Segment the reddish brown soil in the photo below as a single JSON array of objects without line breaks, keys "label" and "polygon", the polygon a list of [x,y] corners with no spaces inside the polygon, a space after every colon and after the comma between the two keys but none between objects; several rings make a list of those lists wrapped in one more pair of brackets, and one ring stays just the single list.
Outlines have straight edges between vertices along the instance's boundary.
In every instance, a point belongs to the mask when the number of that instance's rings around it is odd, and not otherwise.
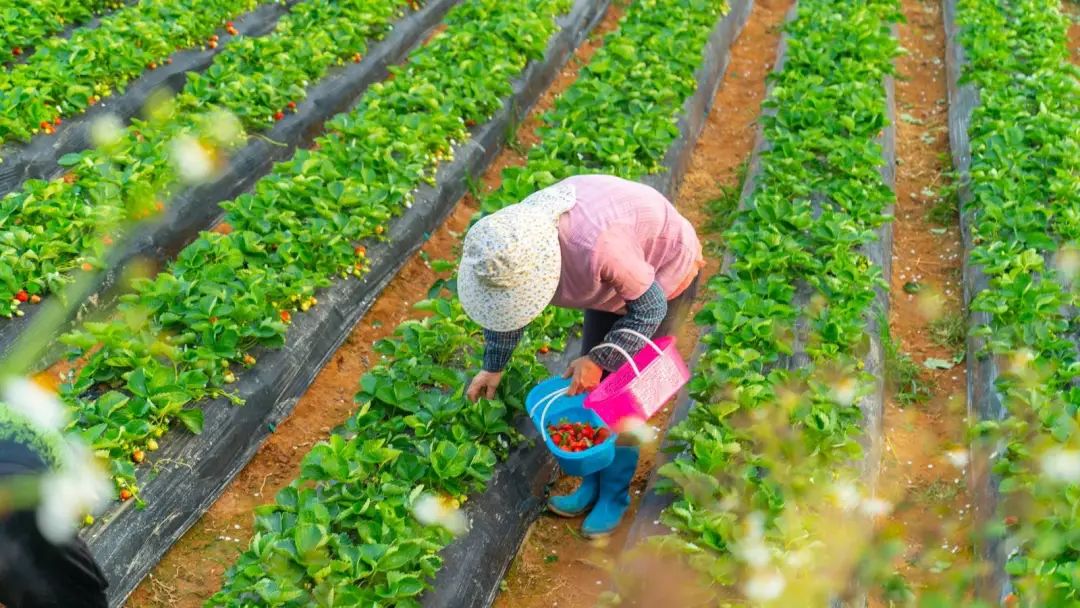
[{"label": "reddish brown soil", "polygon": [[[221,586],[224,571],[251,540],[253,507],[273,501],[274,494],[297,476],[301,459],[313,444],[326,438],[332,428],[345,420],[353,410],[353,399],[360,377],[372,366],[374,341],[389,335],[402,320],[421,316],[411,306],[426,297],[428,288],[437,277],[425,260],[454,258],[469,220],[478,208],[474,199],[467,195],[444,224],[418,254],[414,256],[379,296],[372,308],[352,331],[348,339],[318,376],[292,412],[200,521],[180,539],[132,595],[127,605],[140,608],[197,607]],[[556,96],[576,80],[577,72],[599,45],[599,36],[614,28],[622,9],[612,7],[592,38],[582,45],[521,127],[518,150],[524,150],[538,140],[533,134],[540,114],[550,108]],[[487,190],[497,188],[502,167],[523,162],[521,154],[507,149],[485,175],[482,183]]]},{"label": "reddish brown soil", "polygon": [[[950,450],[964,450],[966,426],[966,367],[962,361],[950,369],[931,370],[923,366],[928,357],[951,361],[962,345],[943,346],[932,338],[930,323],[962,311],[962,244],[956,214],[950,214],[946,225],[940,226],[928,220],[929,211],[942,196],[948,169],[947,79],[944,62],[945,42],[941,8],[938,2],[903,0],[903,10],[908,22],[900,25],[900,40],[909,53],[897,61],[900,77],[896,80],[898,157],[890,311],[890,331],[898,346],[919,367],[922,380],[931,384],[929,397],[923,402],[903,406],[892,393],[886,405],[880,494],[896,505],[891,522],[899,525],[906,549],[896,566],[917,595],[923,590],[941,585],[971,557],[966,535],[971,507],[966,490],[965,469],[946,456]],[[925,290],[915,295],[904,292],[908,282],[919,282]]]},{"label": "reddish brown soil", "polygon": [[[755,6],[749,22],[732,49],[732,62],[692,156],[691,164],[676,201],[681,212],[701,230],[709,223],[708,204],[721,196],[725,186],[737,186],[740,165],[748,159],[754,143],[756,123],[765,90],[765,77],[772,67],[784,13],[791,4],[790,0],[760,0]],[[534,526],[505,580],[505,589],[495,603],[495,608],[582,608],[595,606],[599,596],[608,586],[608,575],[625,543],[629,526],[626,522],[610,539],[588,542],[576,533],[582,520],[543,516]],[[656,456],[657,442],[643,448],[638,470],[631,487],[634,502],[624,521],[631,521],[640,495],[644,490]],[[680,348],[687,357],[697,340],[697,326],[687,321],[680,332]],[[649,422],[660,430],[666,427],[670,409],[666,408]],[[554,493],[565,493],[573,488],[576,480],[564,477],[556,486]],[[720,259],[713,257],[704,272],[708,276],[718,271]],[[703,289],[695,310],[707,297]],[[507,164],[521,161],[507,158]],[[707,235],[715,240],[720,235]]]}]

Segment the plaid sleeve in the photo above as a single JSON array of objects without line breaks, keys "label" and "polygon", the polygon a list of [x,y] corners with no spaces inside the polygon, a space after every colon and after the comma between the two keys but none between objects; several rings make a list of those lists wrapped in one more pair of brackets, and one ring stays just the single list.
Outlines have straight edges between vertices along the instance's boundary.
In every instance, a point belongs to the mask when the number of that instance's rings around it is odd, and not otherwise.
[{"label": "plaid sleeve", "polygon": [[516,347],[524,333],[525,329],[521,329],[505,332],[497,332],[484,329],[485,346],[483,360],[483,370],[491,372],[500,372],[507,366]]},{"label": "plaid sleeve", "polygon": [[[627,314],[617,321],[605,338],[605,342],[614,344],[622,348],[632,356],[639,352],[645,345],[644,341],[633,335],[616,331],[620,329],[628,329],[650,337],[654,334],[667,314],[668,304],[664,290],[657,282],[653,282],[640,298],[627,302]],[[606,371],[615,371],[625,363],[625,358],[613,348],[604,348],[591,352],[589,357]]]}]

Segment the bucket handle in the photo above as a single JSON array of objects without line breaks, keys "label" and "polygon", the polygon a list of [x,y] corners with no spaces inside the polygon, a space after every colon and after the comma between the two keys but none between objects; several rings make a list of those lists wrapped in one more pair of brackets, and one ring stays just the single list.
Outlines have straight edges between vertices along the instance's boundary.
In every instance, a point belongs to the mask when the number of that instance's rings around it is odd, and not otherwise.
[{"label": "bucket handle", "polygon": [[[605,342],[594,347],[589,352],[591,353],[603,347],[609,347],[615,350],[624,356],[634,372],[636,377],[641,375],[640,370],[633,358],[626,350],[612,343]],[[663,350],[649,338],[639,332],[629,329],[615,329],[613,333],[620,333],[618,332],[628,333],[641,339],[655,350],[659,356],[665,356]]]},{"label": "bucket handle", "polygon": [[541,435],[546,441],[549,437],[546,427],[546,419],[549,409],[557,400],[568,392],[568,388],[562,388],[556,390],[537,401],[537,402],[529,413],[530,418],[541,405],[544,406],[539,419],[538,424]]}]

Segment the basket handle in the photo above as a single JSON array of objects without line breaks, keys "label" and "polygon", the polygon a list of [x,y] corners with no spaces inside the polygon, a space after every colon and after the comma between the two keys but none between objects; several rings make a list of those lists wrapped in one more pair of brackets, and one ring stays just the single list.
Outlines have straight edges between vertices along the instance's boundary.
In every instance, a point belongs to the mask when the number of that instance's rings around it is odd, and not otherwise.
[{"label": "basket handle", "polygon": [[630,354],[622,348],[612,343],[602,343],[592,348],[589,352],[591,353],[603,347],[609,347],[615,350],[624,356],[632,368],[636,376],[640,376],[640,370]]},{"label": "basket handle", "polygon": [[[631,366],[636,376],[640,376],[641,372],[633,358],[626,350],[612,343],[605,342],[589,350],[590,353],[602,347],[609,347],[614,349],[625,357],[627,361]],[[655,351],[660,357],[665,356],[664,351],[648,337],[634,330],[622,328],[616,330],[612,333],[620,333],[618,332],[628,333],[641,339]]]},{"label": "basket handle", "polygon": [[625,328],[621,328],[613,331],[613,333],[628,333],[642,340],[648,345],[660,356],[664,356],[665,354],[659,346],[648,337],[641,333],[631,329]]}]

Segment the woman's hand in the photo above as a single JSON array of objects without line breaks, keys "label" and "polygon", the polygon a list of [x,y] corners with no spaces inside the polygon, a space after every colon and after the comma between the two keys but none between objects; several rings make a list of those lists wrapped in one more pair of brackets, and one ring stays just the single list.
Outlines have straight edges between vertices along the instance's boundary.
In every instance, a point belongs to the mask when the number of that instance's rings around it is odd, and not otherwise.
[{"label": "woman's hand", "polygon": [[562,377],[573,377],[567,393],[568,397],[592,390],[600,383],[603,373],[603,369],[591,359],[586,356],[573,360]]},{"label": "woman's hand", "polygon": [[466,392],[466,396],[470,401],[475,402],[480,398],[493,399],[504,372],[492,372],[481,370],[472,380]]}]

